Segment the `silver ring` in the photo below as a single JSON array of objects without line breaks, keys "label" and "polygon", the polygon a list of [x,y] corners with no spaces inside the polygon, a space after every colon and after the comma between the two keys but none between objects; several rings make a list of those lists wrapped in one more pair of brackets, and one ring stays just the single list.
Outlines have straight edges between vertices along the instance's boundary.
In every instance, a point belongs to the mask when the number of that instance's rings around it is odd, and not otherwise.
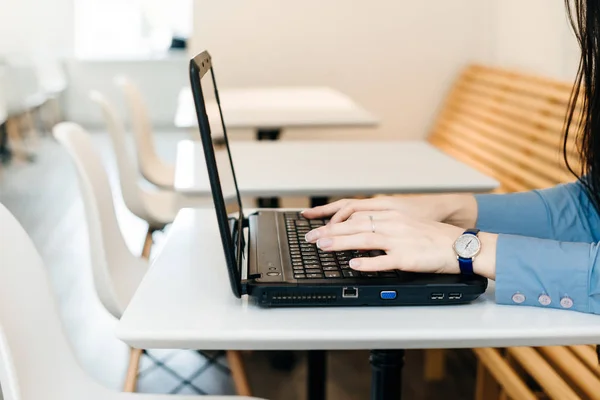
[{"label": "silver ring", "polygon": [[372,233],[375,233],[376,231],[374,221],[374,219],[372,215],[370,215],[369,218],[371,222],[371,227]]}]

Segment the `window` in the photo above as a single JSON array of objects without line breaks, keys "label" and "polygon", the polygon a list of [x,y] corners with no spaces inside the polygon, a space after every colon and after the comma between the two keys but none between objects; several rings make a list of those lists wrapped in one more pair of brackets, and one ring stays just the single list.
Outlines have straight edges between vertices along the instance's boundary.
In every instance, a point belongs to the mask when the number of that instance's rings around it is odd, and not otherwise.
[{"label": "window", "polygon": [[162,53],[168,49],[174,36],[188,38],[191,33],[193,0],[75,0],[74,18],[75,40],[75,55],[80,58],[99,58],[141,56]]}]

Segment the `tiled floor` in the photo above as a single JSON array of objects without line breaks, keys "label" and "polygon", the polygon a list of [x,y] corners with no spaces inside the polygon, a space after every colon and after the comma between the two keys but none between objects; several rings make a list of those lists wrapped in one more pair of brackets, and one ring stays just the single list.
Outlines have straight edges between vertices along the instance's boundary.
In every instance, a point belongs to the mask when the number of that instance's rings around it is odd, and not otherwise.
[{"label": "tiled floor", "polygon": [[[6,168],[0,180],[0,201],[12,211],[30,234],[47,265],[68,336],[82,366],[99,382],[114,389],[121,389],[128,358],[128,348],[113,336],[115,321],[103,308],[95,295],[90,274],[87,235],[82,205],[74,172],[67,154],[52,139],[48,138],[41,142],[36,162],[32,164],[16,165]],[[422,351],[408,352],[405,373],[405,399],[468,399],[473,397],[474,364],[470,351],[452,351],[449,360],[450,377],[436,384],[426,384],[422,377]],[[298,352],[299,363],[291,372],[277,371],[270,366],[264,352],[254,352],[246,355],[247,368],[255,395],[275,400],[299,400],[305,398],[305,373],[303,354]],[[328,366],[328,399],[339,400],[369,399],[370,372],[367,352],[330,352]],[[115,195],[119,223],[130,248],[136,254],[140,253],[146,225],[126,210],[120,198],[115,170],[106,134],[97,133],[93,136],[108,168]],[[139,391],[144,392],[169,393],[178,388],[180,381],[170,372],[155,367],[146,357],[141,363]],[[149,354],[161,360],[180,376],[189,379],[206,361],[193,351],[152,350]],[[190,380],[194,385],[209,393],[233,393],[231,380],[218,368]],[[188,135],[176,132],[157,133],[157,147],[166,160],[174,160],[176,142]],[[181,393],[193,393],[192,386],[186,386]],[[157,241],[163,240],[165,234],[158,234]],[[303,205],[302,201],[294,200],[294,205]]]}]

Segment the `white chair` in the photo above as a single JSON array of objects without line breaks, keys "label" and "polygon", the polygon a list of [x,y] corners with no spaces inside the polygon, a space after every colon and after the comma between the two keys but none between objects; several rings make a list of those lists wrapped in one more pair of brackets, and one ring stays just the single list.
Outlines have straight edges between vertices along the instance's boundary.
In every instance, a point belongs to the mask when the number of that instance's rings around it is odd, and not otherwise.
[{"label": "white chair", "polygon": [[114,150],[118,169],[120,185],[124,201],[128,209],[135,215],[148,222],[149,226],[148,234],[150,238],[153,231],[162,229],[166,225],[172,222],[180,208],[187,207],[202,207],[209,206],[213,203],[207,198],[188,198],[173,191],[157,189],[153,190],[148,190],[140,185],[138,172],[127,148],[126,133],[124,126],[115,109],[102,94],[96,91],[91,91],[90,98],[99,105],[103,113]]},{"label": "white chair", "polygon": [[115,78],[115,82],[122,90],[129,109],[130,122],[134,136],[137,152],[138,167],[142,175],[150,182],[158,186],[172,190],[174,189],[174,180],[175,170],[174,166],[163,161],[156,152],[152,135],[152,129],[150,119],[140,91],[128,78],[122,76]]},{"label": "white chair", "polygon": [[62,120],[62,112],[60,104],[60,98],[67,88],[68,82],[64,68],[59,59],[55,56],[45,51],[37,51],[35,61],[36,72],[41,89],[48,99],[49,110],[52,114],[51,119],[52,126]]},{"label": "white chair", "polygon": [[[109,390],[91,379],[80,367],[64,334],[47,278],[45,267],[31,240],[16,220],[4,206],[0,205],[0,379],[4,400],[144,400],[174,400],[172,395],[151,395],[116,392]],[[216,400],[253,399],[249,397],[225,396],[183,396],[182,399]]]},{"label": "white chair", "polygon": [[[94,148],[90,135],[77,124],[65,122],[54,126],[54,136],[67,150],[75,164],[86,215],[92,262],[94,285],[101,301],[110,313],[117,318],[121,317],[125,309],[135,292],[148,268],[147,258],[137,258],[128,249],[118,225],[109,181],[101,160]],[[235,386],[239,394],[249,394],[250,392],[240,353],[228,351],[227,356]],[[134,385],[139,361],[142,351],[136,349],[132,351],[129,374],[131,378],[127,381]]]},{"label": "white chair", "polygon": [[[39,83],[34,68],[26,58],[13,56],[4,60],[5,78],[5,98],[8,118],[6,128],[15,158],[30,161],[34,158],[30,149],[39,142],[39,133],[37,129],[33,113],[46,102],[46,97],[40,89]],[[26,134],[22,135],[23,130]]]}]

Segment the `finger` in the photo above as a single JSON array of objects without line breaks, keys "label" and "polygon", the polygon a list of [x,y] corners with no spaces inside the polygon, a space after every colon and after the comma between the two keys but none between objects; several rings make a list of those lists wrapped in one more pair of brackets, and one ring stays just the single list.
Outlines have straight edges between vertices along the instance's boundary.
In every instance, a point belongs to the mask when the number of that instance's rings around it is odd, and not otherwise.
[{"label": "finger", "polygon": [[386,250],[387,246],[388,240],[385,236],[375,233],[370,232],[366,233],[362,233],[351,235],[340,236],[320,238],[317,242],[317,247],[325,251],[363,250]]},{"label": "finger", "polygon": [[300,213],[305,217],[310,219],[319,218],[324,218],[333,215],[350,201],[346,199],[342,199],[325,205],[307,209]]},{"label": "finger", "polygon": [[306,234],[305,239],[308,243],[313,243],[322,238],[340,236],[371,232],[373,229],[373,225],[369,219],[357,219],[355,220],[349,220],[336,224],[326,225],[312,230]]},{"label": "finger", "polygon": [[352,269],[360,271],[379,271],[392,270],[397,269],[398,265],[395,265],[393,257],[386,255],[381,256],[373,257],[356,258],[351,260],[349,264]]},{"label": "finger", "polygon": [[386,206],[384,202],[380,199],[366,199],[362,200],[358,200],[350,201],[338,210],[331,218],[330,223],[338,223],[346,220],[353,214],[357,212],[364,211],[380,211],[384,210]]}]

